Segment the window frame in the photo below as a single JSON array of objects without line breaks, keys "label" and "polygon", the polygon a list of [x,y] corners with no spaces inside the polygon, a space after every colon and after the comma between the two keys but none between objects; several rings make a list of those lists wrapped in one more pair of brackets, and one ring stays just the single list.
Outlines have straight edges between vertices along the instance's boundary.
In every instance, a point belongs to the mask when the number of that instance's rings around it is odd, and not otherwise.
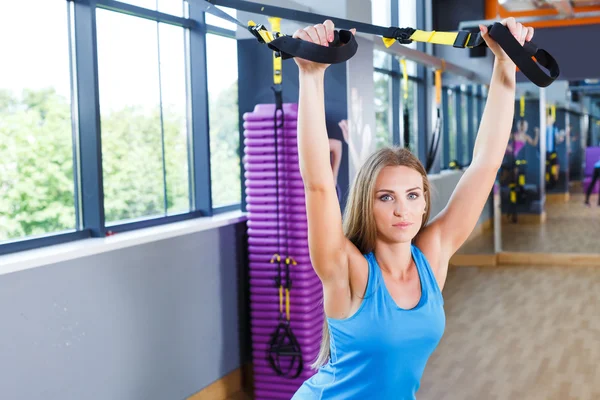
[{"label": "window frame", "polygon": [[[204,13],[195,2],[184,0],[182,6],[187,7],[189,17],[181,17],[113,0],[80,1],[65,0],[69,22],[69,39],[71,84],[74,186],[76,229],[11,239],[0,242],[0,256],[90,238],[106,237],[113,234],[193,219],[208,217],[241,209],[242,203],[213,207],[211,197],[210,156],[207,85],[206,35],[209,33],[236,39],[236,31],[205,24]],[[107,224],[105,220],[104,205],[97,49],[96,9],[103,9],[180,27],[186,32],[185,54],[187,83],[187,112],[190,190],[189,194],[190,210],[182,213],[156,217],[146,217],[114,224]],[[242,167],[241,145],[238,153]],[[243,202],[244,188],[240,187]]]}]

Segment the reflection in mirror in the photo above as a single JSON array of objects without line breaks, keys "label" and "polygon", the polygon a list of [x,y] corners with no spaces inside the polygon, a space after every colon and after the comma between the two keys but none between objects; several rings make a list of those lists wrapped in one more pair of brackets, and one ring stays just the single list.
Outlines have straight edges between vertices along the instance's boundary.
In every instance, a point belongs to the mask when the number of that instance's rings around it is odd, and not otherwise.
[{"label": "reflection in mirror", "polygon": [[[599,253],[598,240],[600,233],[598,198],[598,183],[600,152],[598,131],[600,127],[596,122],[600,116],[600,85],[594,81],[557,81],[547,88],[541,89],[527,83],[518,84],[512,133],[499,175],[500,195],[502,215],[501,233],[502,251],[526,253]],[[596,182],[592,181],[596,170]]]}]

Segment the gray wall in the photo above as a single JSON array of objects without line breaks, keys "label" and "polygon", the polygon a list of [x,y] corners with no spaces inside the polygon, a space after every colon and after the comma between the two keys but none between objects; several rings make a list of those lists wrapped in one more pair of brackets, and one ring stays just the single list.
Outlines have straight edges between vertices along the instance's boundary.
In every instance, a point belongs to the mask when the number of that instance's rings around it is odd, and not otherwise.
[{"label": "gray wall", "polygon": [[[431,209],[430,220],[434,218],[447,204],[464,171],[444,171],[443,173],[430,176],[430,182],[432,187],[431,200]],[[493,206],[491,194],[487,201],[478,221],[479,224],[493,217]]]},{"label": "gray wall", "polygon": [[184,399],[250,360],[249,342],[239,340],[251,337],[246,329],[245,313],[247,288],[239,284],[246,281],[245,222],[211,230],[123,249],[84,258],[0,276],[0,317],[3,325],[0,331],[0,398],[14,400],[28,399],[93,400],[147,400]]}]

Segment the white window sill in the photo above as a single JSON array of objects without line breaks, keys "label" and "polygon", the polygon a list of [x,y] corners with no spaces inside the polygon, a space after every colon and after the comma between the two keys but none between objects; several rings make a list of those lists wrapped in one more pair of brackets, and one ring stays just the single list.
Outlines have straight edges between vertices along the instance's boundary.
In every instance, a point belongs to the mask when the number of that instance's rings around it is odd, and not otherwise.
[{"label": "white window sill", "polygon": [[247,220],[247,214],[238,210],[209,217],[199,218],[125,232],[102,238],[89,238],[61,244],[0,256],[0,275],[11,273],[55,263],[61,262],[147,243],[222,227]]}]

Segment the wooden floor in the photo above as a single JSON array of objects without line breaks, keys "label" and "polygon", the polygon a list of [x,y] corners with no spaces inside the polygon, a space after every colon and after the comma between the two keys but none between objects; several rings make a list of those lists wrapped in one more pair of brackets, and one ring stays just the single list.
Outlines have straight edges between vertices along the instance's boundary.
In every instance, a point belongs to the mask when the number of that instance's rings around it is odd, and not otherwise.
[{"label": "wooden floor", "polygon": [[[505,222],[502,226],[502,251],[509,252],[554,253],[600,253],[600,209],[597,205],[597,200],[592,196],[592,207],[583,206],[584,195],[579,193],[571,194],[569,203],[548,204],[546,209],[547,219],[544,224],[526,224]],[[494,243],[493,230],[487,230],[480,235],[472,239],[459,249],[458,254],[494,254]]]},{"label": "wooden floor", "polygon": [[546,204],[547,219],[545,223],[537,225],[513,224],[502,224],[502,251],[517,252],[585,253],[600,253],[600,209],[597,205],[597,199],[592,197],[593,207],[587,207],[583,204],[584,200],[584,195],[580,193],[571,194],[569,203]]},{"label": "wooden floor", "polygon": [[417,400],[516,399],[572,400],[600,399],[600,265],[597,267],[463,267],[450,269],[444,293],[447,322],[445,334],[427,366]]}]

